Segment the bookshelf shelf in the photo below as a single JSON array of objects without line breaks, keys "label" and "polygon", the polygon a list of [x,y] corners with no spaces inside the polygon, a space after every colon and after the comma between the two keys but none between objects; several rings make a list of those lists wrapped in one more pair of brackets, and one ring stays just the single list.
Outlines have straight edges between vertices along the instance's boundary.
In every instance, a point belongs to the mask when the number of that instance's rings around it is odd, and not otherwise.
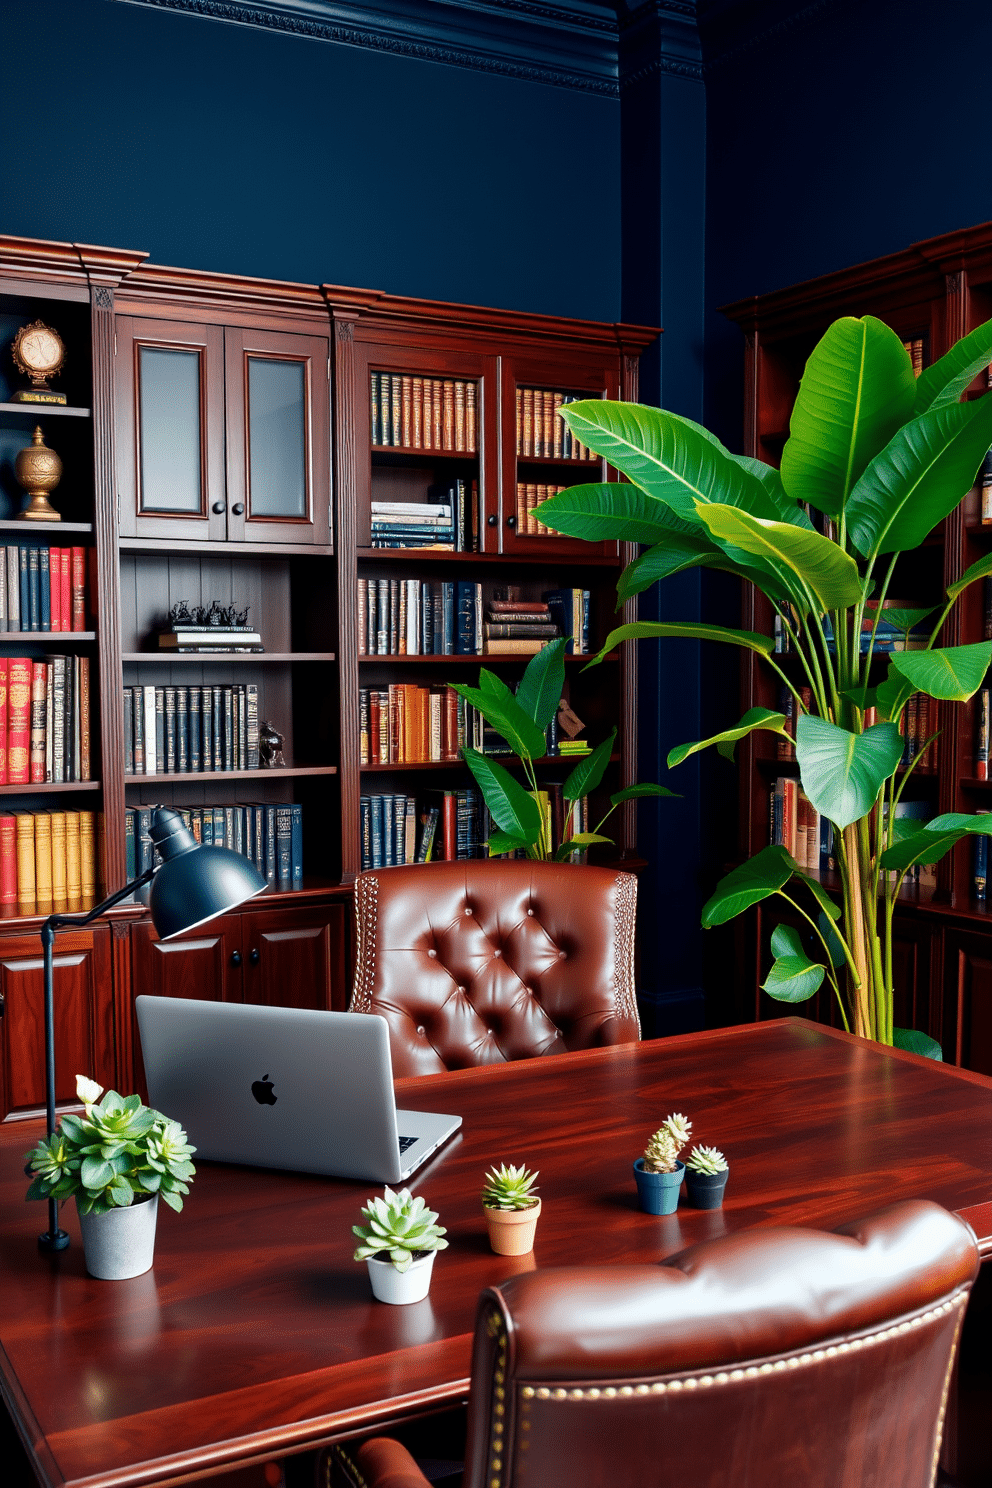
[{"label": "bookshelf shelf", "polygon": [[[380,665],[438,665],[442,666],[481,665],[489,666],[506,664],[515,665],[525,664],[533,658],[527,653],[490,655],[486,654],[458,655],[415,654],[398,655],[378,654],[360,654],[358,658],[359,666]],[[566,667],[585,666],[592,660],[591,655],[567,656],[563,657]],[[619,653],[613,652],[603,658],[603,663],[615,663],[619,661]]]},{"label": "bookshelf shelf", "polygon": [[55,642],[61,648],[70,644],[95,642],[98,638],[97,633],[93,631],[49,632],[36,631],[23,632],[0,632],[0,643],[6,646],[16,647],[21,645],[42,646],[48,647]]},{"label": "bookshelf shelf", "polygon": [[332,663],[337,660],[336,652],[279,652],[243,653],[213,652],[174,654],[167,651],[149,652],[126,652],[121,655],[122,663],[139,663],[212,665],[233,663],[260,664]]},{"label": "bookshelf shelf", "polygon": [[[409,771],[439,771],[455,769],[468,769],[463,759],[450,759],[452,760],[396,763],[368,763],[360,766],[362,774],[369,773],[393,773]],[[588,755],[574,755],[570,756],[555,755],[534,758],[533,765],[543,768],[550,766],[569,766]],[[493,754],[486,757],[509,768],[519,767],[519,762],[514,755]],[[622,757],[618,752],[610,756],[611,763],[619,763]]]},{"label": "bookshelf shelf", "polygon": [[545,468],[552,467],[556,469],[564,468],[569,471],[598,473],[602,463],[599,458],[589,459],[579,459],[563,456],[542,456],[526,455],[518,453],[516,458],[518,465],[535,466]]},{"label": "bookshelf shelf", "polygon": [[376,463],[404,463],[411,461],[420,464],[450,463],[465,464],[470,463],[477,464],[479,460],[479,451],[437,450],[423,447],[384,445],[370,445],[370,452]]},{"label": "bookshelf shelf", "polygon": [[[481,565],[506,569],[506,559],[497,553],[481,552],[456,552],[440,549],[376,548],[360,548],[356,551],[359,559],[380,562],[447,563],[451,562],[473,566]],[[622,564],[615,556],[603,556],[593,552],[587,555],[564,555],[554,552],[528,552],[514,551],[513,564],[552,566],[556,569],[607,568],[618,570]]]},{"label": "bookshelf shelf", "polygon": [[0,523],[0,533],[16,534],[30,540],[35,541],[44,537],[52,541],[60,534],[68,532],[83,534],[93,534],[93,523],[62,521],[55,523],[45,523],[33,522],[17,519],[1,518]]},{"label": "bookshelf shelf", "polygon": [[5,784],[2,789],[4,795],[36,795],[63,794],[81,792],[94,793],[102,790],[102,783],[98,780],[87,781],[16,784]]},{"label": "bookshelf shelf", "polygon": [[242,558],[280,556],[299,558],[326,558],[334,556],[334,548],[329,545],[300,545],[284,543],[251,544],[222,540],[184,540],[179,534],[174,538],[122,536],[119,541],[119,551],[126,553],[196,554],[236,556]]},{"label": "bookshelf shelf", "polygon": [[33,418],[54,416],[61,417],[91,418],[91,409],[83,408],[50,404],[28,404],[17,402],[0,402],[0,412],[26,415]]},{"label": "bookshelf shelf", "polygon": [[284,779],[317,776],[333,776],[338,774],[338,767],[331,765],[295,765],[269,769],[264,769],[185,772],[157,772],[153,774],[125,774],[124,784],[128,786],[168,783],[173,784],[197,784],[201,782],[226,782],[236,780],[260,780],[266,783]]}]

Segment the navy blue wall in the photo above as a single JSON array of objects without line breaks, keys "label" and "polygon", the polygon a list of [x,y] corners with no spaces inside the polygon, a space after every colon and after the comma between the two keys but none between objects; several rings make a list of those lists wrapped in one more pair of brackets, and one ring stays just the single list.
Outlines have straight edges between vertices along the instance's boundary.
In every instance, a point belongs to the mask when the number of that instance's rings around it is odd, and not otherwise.
[{"label": "navy blue wall", "polygon": [[[9,82],[16,58],[38,57],[44,74],[43,108],[26,112],[8,89],[3,130],[9,147],[3,173],[2,227],[8,233],[145,249],[155,262],[308,282],[336,282],[436,298],[608,320],[620,316],[618,99],[110,0],[46,0],[45,5],[0,5],[0,45]],[[550,146],[557,138],[581,164],[581,183]]]}]

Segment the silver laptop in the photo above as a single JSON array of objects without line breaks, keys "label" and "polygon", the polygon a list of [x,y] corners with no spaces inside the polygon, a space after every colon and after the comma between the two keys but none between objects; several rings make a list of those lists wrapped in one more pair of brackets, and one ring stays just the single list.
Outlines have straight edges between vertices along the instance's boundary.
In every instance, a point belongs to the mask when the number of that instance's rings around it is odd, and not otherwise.
[{"label": "silver laptop", "polygon": [[183,1125],[200,1158],[395,1184],[406,1179],[462,1125],[459,1116],[395,1110],[387,1023],[377,1015],[273,1007],[140,995],[136,1005],[150,1105]]}]

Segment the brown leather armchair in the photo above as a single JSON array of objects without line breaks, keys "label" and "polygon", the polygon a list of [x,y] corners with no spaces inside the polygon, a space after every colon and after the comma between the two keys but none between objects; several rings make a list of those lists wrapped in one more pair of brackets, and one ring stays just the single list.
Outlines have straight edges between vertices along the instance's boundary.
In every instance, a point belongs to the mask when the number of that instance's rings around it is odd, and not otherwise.
[{"label": "brown leather armchair", "polygon": [[[930,1201],[908,1201],[831,1233],[781,1228],[749,1230],[699,1244],[657,1266],[552,1269],[523,1273],[481,1294],[476,1321],[464,1488],[612,1488],[615,1484],[689,1488],[927,1488],[934,1480],[953,1361],[968,1294],[978,1269],[977,1245],[969,1226]],[[398,1442],[382,1438],[329,1450],[327,1488],[427,1488],[416,1463]]]},{"label": "brown leather armchair", "polygon": [[363,873],[356,881],[357,969],[350,1010],[380,1014],[388,1021],[394,1077],[420,1075],[640,1039],[633,978],[636,878],[607,868],[533,862],[466,861],[390,868]]}]

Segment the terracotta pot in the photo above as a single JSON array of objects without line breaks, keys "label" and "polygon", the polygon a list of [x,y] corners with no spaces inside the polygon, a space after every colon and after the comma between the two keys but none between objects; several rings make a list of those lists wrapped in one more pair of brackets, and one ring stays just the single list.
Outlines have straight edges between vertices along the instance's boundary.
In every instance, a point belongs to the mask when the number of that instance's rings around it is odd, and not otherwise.
[{"label": "terracotta pot", "polygon": [[521,1210],[506,1210],[483,1206],[492,1249],[496,1254],[510,1256],[524,1255],[533,1250],[537,1221],[541,1211],[541,1201],[539,1198],[532,1206]]},{"label": "terracotta pot", "polygon": [[396,1305],[403,1305],[420,1301],[428,1296],[436,1251],[428,1251],[413,1259],[408,1269],[403,1272],[398,1271],[391,1261],[368,1256],[366,1263],[373,1294],[380,1301]]},{"label": "terracotta pot", "polygon": [[150,1270],[153,1263],[158,1201],[157,1193],[150,1199],[100,1214],[79,1214],[87,1272],[98,1279],[117,1280],[135,1277]]}]

